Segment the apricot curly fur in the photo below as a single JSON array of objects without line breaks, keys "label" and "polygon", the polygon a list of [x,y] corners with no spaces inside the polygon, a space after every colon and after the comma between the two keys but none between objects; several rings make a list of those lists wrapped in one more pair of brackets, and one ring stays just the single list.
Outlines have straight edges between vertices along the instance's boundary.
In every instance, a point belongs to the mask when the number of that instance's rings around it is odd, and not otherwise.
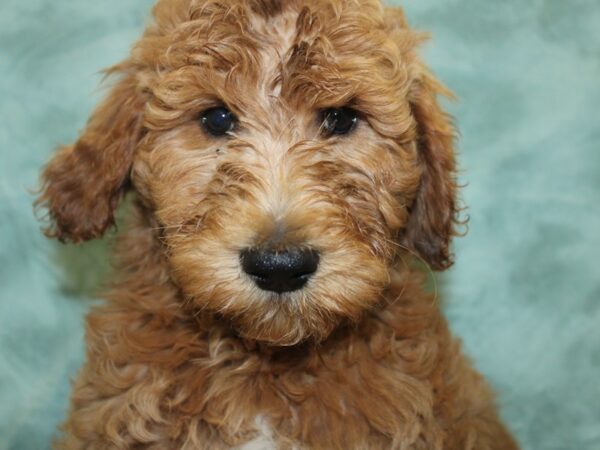
[{"label": "apricot curly fur", "polygon": [[[55,445],[58,449],[184,449],[271,448],[292,449],[510,450],[518,448],[498,418],[489,387],[461,353],[434,298],[423,290],[424,275],[410,264],[415,257],[437,270],[453,264],[449,246],[458,221],[453,125],[438,103],[439,95],[450,95],[420,60],[416,52],[425,35],[411,31],[400,9],[384,8],[377,0],[160,0],[154,8],[154,20],[126,60],[109,71],[118,78],[107,99],[94,113],[78,142],[60,150],[43,172],[38,207],[48,211],[47,235],[76,243],[101,236],[114,222],[115,207],[127,191],[134,197],[127,228],[115,245],[118,264],[105,304],[92,310],[87,319],[87,359],[74,385],[69,416]],[[282,249],[299,246],[318,250],[321,256],[318,270],[303,289],[280,294],[262,290],[239,268],[242,249],[270,244]],[[360,113],[357,128],[345,136],[325,136],[321,127],[321,110],[348,105]],[[239,120],[227,137],[210,136],[198,121],[203,111],[222,104],[231,110]]]}]

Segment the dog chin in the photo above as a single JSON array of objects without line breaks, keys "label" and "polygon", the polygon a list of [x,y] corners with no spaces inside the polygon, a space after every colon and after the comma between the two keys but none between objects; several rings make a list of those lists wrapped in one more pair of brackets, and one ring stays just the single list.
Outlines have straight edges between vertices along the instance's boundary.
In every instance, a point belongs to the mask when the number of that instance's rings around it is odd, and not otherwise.
[{"label": "dog chin", "polygon": [[257,308],[253,310],[247,310],[230,316],[226,313],[223,317],[229,322],[240,337],[274,346],[293,346],[305,342],[319,342],[325,340],[337,327],[344,318],[332,316],[325,311],[318,312],[314,311],[309,312],[276,306],[276,302],[290,301],[284,297],[268,300],[264,308]]},{"label": "dog chin", "polygon": [[340,320],[328,323],[319,328],[310,328],[296,318],[292,317],[286,319],[272,320],[266,321],[258,327],[236,321],[234,325],[240,337],[274,346],[289,347],[305,342],[318,343],[328,338],[338,325]]},{"label": "dog chin", "polygon": [[275,347],[291,347],[310,340],[311,334],[299,326],[294,326],[287,328],[269,329],[259,330],[244,326],[236,326],[238,333],[241,338],[266,344]]}]

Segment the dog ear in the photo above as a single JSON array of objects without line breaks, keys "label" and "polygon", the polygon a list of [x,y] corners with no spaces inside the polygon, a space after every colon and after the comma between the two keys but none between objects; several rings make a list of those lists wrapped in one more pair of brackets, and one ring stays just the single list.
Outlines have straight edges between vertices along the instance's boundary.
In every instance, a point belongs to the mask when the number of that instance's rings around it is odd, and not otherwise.
[{"label": "dog ear", "polygon": [[434,269],[442,270],[452,266],[452,255],[449,249],[450,241],[453,235],[458,213],[456,202],[457,189],[454,148],[455,131],[450,116],[443,110],[438,101],[438,95],[453,96],[421,63],[418,63],[418,74],[409,95],[409,100],[417,129],[417,151],[422,174],[416,197],[411,207],[408,223],[403,233],[401,243],[416,253]]},{"label": "dog ear", "polygon": [[109,75],[120,73],[121,77],[112,89],[107,97],[95,110],[78,140],[73,144],[62,148],[55,154],[42,173],[42,185],[36,207],[46,209],[49,223],[45,229],[46,236],[58,238],[62,242],[71,241],[77,243],[101,236],[106,229],[114,224],[114,213],[118,203],[128,186],[133,151],[141,136],[144,99],[139,90],[134,71],[123,64],[106,71]]}]

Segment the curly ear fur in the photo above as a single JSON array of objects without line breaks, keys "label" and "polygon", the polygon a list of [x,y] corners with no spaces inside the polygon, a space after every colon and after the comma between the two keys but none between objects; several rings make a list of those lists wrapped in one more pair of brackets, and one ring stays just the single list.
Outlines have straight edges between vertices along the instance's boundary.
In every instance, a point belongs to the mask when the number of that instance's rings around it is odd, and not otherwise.
[{"label": "curly ear fur", "polygon": [[82,134],[75,144],[61,148],[45,168],[42,174],[42,186],[35,208],[46,208],[50,224],[44,229],[47,236],[58,238],[62,242],[71,241],[77,243],[101,236],[105,230],[114,224],[114,211],[127,186],[133,151],[142,133],[141,120],[144,102],[132,70],[123,64],[109,70],[108,74],[121,73],[122,77],[112,89],[105,101],[95,110]]},{"label": "curly ear fur", "polygon": [[456,203],[457,188],[454,145],[455,133],[450,116],[444,112],[438,102],[437,95],[453,96],[425,67],[421,65],[419,77],[414,83],[409,99],[413,116],[417,124],[417,147],[419,159],[422,166],[422,177],[416,198],[411,208],[411,214],[402,239],[402,244],[414,251],[428,264],[434,269],[441,270],[446,269],[452,265],[453,259],[449,247],[451,238],[455,234],[454,225],[458,222],[457,217],[458,211]]},{"label": "curly ear fur", "polygon": [[[410,216],[400,240],[401,244],[417,254],[433,269],[442,270],[451,266],[453,262],[449,246],[457,221],[458,210],[456,204],[457,189],[454,145],[455,133],[451,118],[441,107],[438,101],[440,95],[452,98],[452,93],[441,84],[415,54],[414,44],[427,40],[427,35],[410,31],[404,12],[399,8],[386,8],[386,19],[391,33],[397,33],[397,40],[402,53],[402,58],[415,62],[412,66],[412,81],[409,91],[409,101],[412,115],[416,123],[417,150],[422,172],[420,184],[416,197],[410,209]],[[407,30],[413,39],[406,39]]]}]

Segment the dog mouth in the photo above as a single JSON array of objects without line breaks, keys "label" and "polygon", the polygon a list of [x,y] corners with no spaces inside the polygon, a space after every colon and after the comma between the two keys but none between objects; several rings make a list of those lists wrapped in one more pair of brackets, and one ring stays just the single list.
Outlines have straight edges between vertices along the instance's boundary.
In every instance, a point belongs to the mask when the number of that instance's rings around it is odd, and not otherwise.
[{"label": "dog mouth", "polygon": [[351,240],[347,228],[326,226],[317,216],[310,223],[288,220],[284,236],[273,232],[272,220],[256,221],[251,224],[239,214],[229,222],[221,221],[218,227],[209,227],[199,232],[168,234],[168,258],[173,281],[190,300],[187,304],[191,314],[200,314],[205,317],[215,314],[237,335],[245,339],[263,342],[278,346],[291,346],[303,341],[322,342],[338,327],[346,323],[358,323],[366,312],[379,302],[381,292],[387,281],[387,261],[375,256],[363,241]]}]

